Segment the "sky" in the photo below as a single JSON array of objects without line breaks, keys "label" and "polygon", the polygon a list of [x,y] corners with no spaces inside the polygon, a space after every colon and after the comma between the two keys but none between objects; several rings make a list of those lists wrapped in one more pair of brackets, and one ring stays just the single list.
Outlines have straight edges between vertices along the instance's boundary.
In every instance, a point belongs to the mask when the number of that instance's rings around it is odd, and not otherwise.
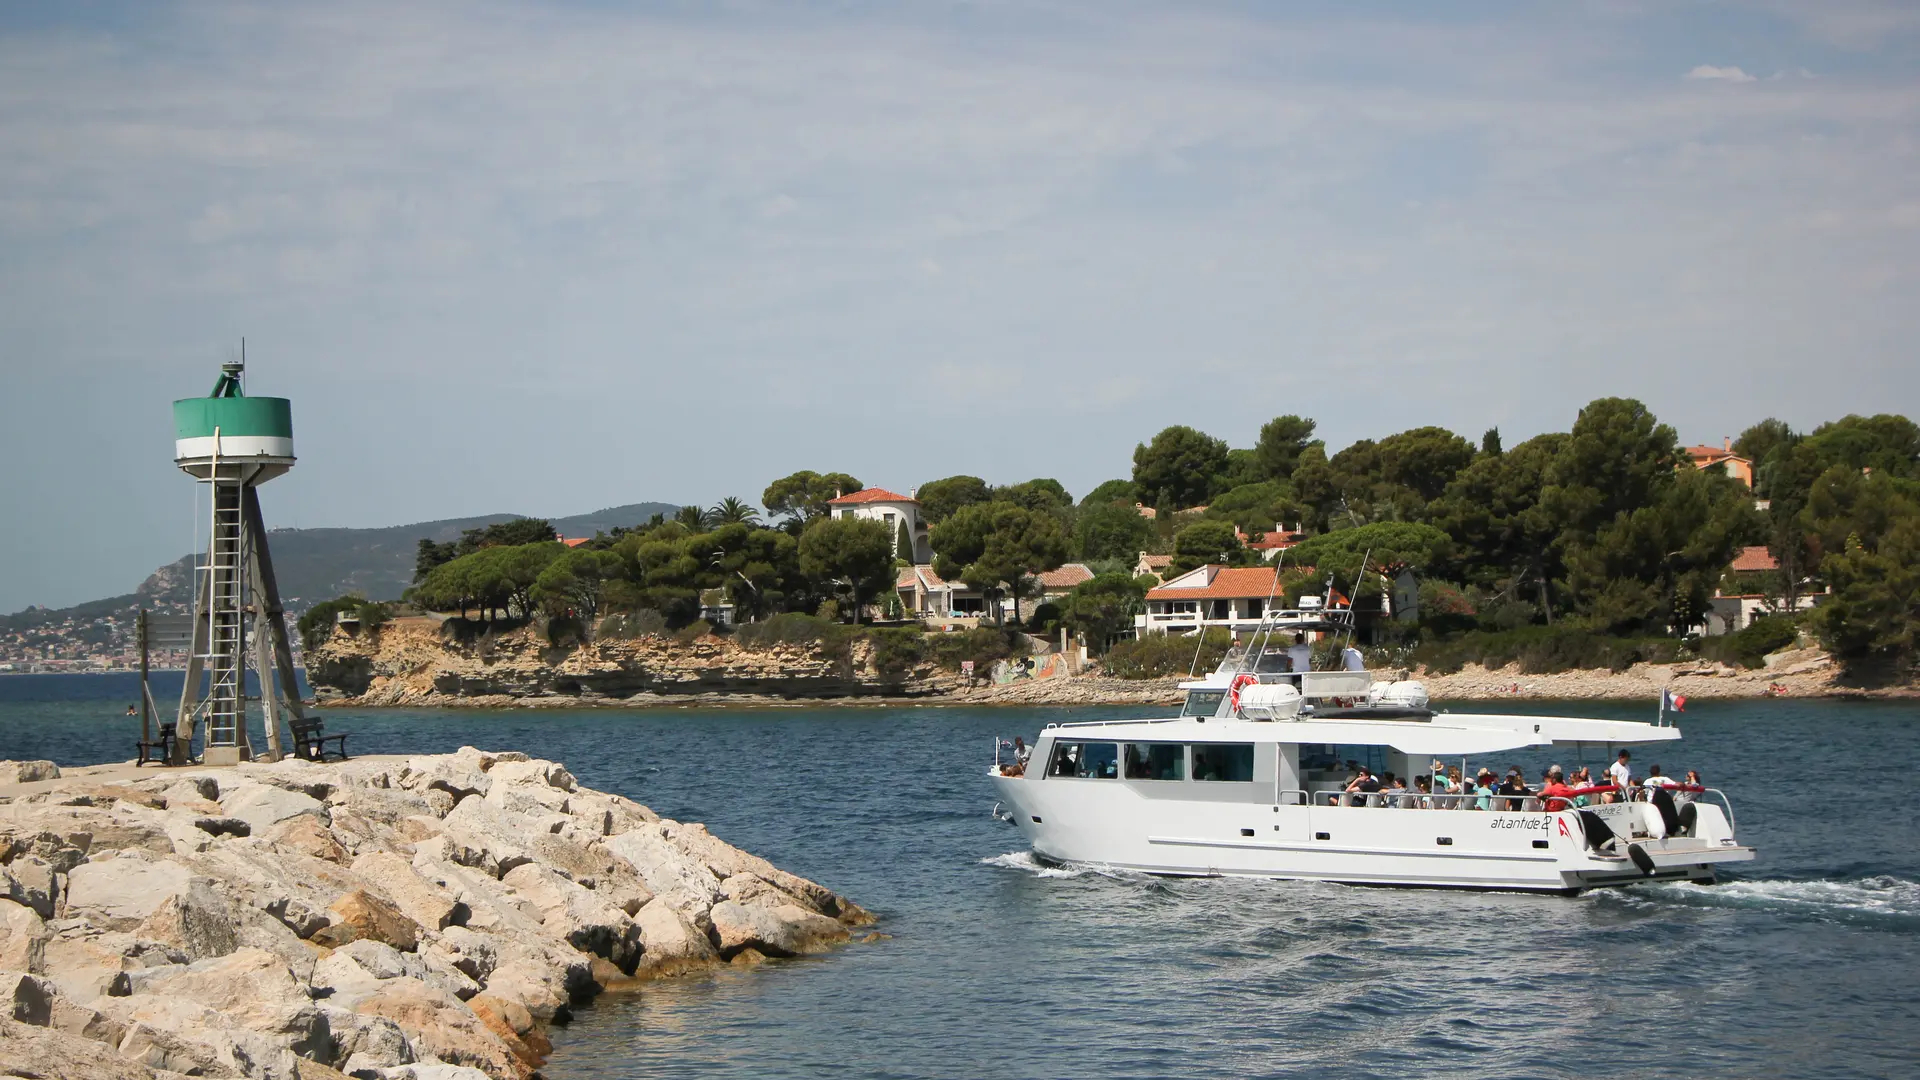
[{"label": "sky", "polygon": [[1593,397],[1640,397],[1687,442],[1716,442],[1769,415],[1803,428],[1852,412],[1920,412],[1920,5],[1872,0],[1534,3],[747,2],[80,3],[0,6],[0,454],[0,612],[120,594],[194,545],[195,491],[172,466],[169,400],[203,394],[246,338],[251,392],[292,398],[300,465],[261,492],[271,525],[371,526],[498,512],[557,516],[642,500],[708,504],[805,467],[899,490],[961,472],[1004,483],[1051,475],[1077,494],[1130,470],[1132,448],[1169,424],[1189,424],[1244,447],[1275,414],[1314,416],[1331,449],[1427,423],[1517,440],[1566,427]]}]

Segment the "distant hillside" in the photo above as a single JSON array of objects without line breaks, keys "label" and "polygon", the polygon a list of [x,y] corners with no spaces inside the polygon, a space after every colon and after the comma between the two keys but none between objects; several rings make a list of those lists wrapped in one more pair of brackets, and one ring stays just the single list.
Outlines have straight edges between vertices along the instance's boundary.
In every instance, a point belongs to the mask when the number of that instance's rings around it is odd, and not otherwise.
[{"label": "distant hillside", "polygon": [[[411,582],[418,540],[453,541],[465,530],[510,520],[519,515],[498,514],[379,528],[278,529],[270,532],[270,546],[282,598],[289,608],[298,609],[351,591],[378,600],[395,600]],[[0,631],[29,628],[78,618],[84,621],[142,603],[161,610],[187,606],[191,599],[190,555],[157,570],[136,593],[94,601],[64,609],[33,608],[0,618]],[[550,520],[563,536],[574,537],[643,523],[657,513],[672,515],[680,508],[672,504],[649,502],[608,508],[591,513]]]}]

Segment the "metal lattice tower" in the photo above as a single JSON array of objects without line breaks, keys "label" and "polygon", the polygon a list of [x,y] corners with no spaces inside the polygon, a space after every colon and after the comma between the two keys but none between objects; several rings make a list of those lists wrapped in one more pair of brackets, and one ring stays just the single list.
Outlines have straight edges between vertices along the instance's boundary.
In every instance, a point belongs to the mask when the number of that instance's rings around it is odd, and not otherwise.
[{"label": "metal lattice tower", "polygon": [[234,763],[254,756],[249,736],[246,679],[250,644],[259,683],[268,757],[280,756],[279,713],[283,708],[297,719],[301,710],[289,645],[257,497],[257,486],[285,473],[294,465],[290,403],[287,399],[245,396],[243,361],[225,364],[210,396],[174,401],[177,466],[210,488],[208,546],[196,574],[192,643],[176,726],[175,762],[190,761],[195,729],[204,721],[204,760],[209,764]]}]

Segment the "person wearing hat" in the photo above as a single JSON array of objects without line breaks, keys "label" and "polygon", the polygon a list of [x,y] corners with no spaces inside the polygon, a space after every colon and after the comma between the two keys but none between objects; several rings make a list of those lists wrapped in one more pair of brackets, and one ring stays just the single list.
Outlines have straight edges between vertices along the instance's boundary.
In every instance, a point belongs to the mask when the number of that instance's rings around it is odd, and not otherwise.
[{"label": "person wearing hat", "polygon": [[1494,774],[1489,769],[1482,767],[1470,783],[1470,792],[1476,797],[1467,805],[1474,809],[1485,811],[1492,810],[1492,796],[1495,784]]}]

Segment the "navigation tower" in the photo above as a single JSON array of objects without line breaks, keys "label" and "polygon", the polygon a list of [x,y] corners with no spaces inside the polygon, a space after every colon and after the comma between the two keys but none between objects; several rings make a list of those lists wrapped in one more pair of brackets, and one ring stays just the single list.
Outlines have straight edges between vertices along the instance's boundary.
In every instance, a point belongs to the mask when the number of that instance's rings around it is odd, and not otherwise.
[{"label": "navigation tower", "polygon": [[250,645],[259,685],[268,760],[280,757],[280,713],[283,708],[293,720],[303,719],[291,653],[256,487],[287,472],[295,464],[289,399],[244,394],[244,348],[240,362],[222,364],[220,377],[209,396],[174,401],[176,466],[210,488],[208,540],[203,562],[196,568],[192,642],[176,725],[173,759],[177,765],[190,762],[195,728],[205,721],[203,759],[206,764],[232,764],[255,756],[248,733],[246,677]]}]

